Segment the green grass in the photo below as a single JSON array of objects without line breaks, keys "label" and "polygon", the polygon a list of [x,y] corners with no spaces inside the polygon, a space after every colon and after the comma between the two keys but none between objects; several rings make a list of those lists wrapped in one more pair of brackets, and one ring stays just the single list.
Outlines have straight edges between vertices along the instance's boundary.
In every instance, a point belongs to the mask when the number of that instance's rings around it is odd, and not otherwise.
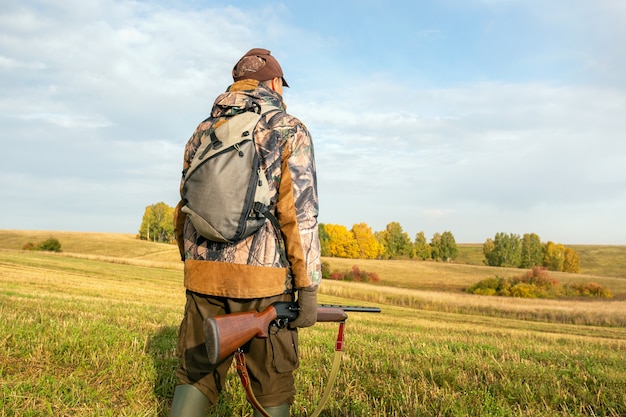
[{"label": "green grass", "polygon": [[581,273],[591,275],[606,276],[626,278],[626,246],[585,245],[572,245],[571,247],[577,251],[581,259]]},{"label": "green grass", "polygon": [[[386,276],[384,285],[324,281],[319,303],[380,305],[382,314],[350,313],[346,328],[346,348],[339,377],[323,416],[626,416],[626,332],[624,300],[528,300],[473,296],[463,293],[459,288],[494,270],[483,266],[400,261],[357,263],[365,271],[376,270]],[[181,269],[161,262],[157,254],[170,253],[156,243],[134,249],[129,247],[138,242],[128,235],[106,236],[101,242],[102,258],[93,241],[99,234],[51,234],[62,242],[63,254],[0,250],[0,379],[0,416],[166,416],[176,382],[174,374],[178,361],[175,355],[177,328],[183,312],[184,296]],[[296,375],[298,393],[291,414],[302,417],[310,415],[321,395],[332,360],[337,324],[323,323],[301,331],[301,366]],[[230,372],[221,401],[209,416],[252,415],[235,372]],[[617,294],[626,293],[620,279],[602,276]],[[356,263],[346,259],[345,266]]]}]

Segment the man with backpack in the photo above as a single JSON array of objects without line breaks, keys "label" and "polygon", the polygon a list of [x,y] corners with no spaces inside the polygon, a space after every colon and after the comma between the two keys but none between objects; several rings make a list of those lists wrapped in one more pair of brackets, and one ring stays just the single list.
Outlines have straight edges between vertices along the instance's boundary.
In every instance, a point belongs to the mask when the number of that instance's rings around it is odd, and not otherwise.
[{"label": "man with backpack", "polygon": [[208,364],[203,325],[207,317],[249,311],[262,311],[275,301],[298,301],[299,317],[286,327],[272,327],[269,338],[255,338],[243,347],[252,391],[264,411],[255,410],[255,416],[287,416],[295,395],[293,371],[299,366],[297,328],[312,326],[317,320],[317,291],[321,278],[320,245],[317,226],[318,198],[312,139],[306,127],[296,118],[286,113],[282,98],[283,86],[288,87],[279,64],[267,49],[256,48],[247,52],[235,65],[232,72],[234,83],[215,100],[210,116],[199,125],[185,147],[181,199],[175,211],[176,238],[184,265],[184,282],[187,300],[180,328],[177,353],[181,358],[181,368],[176,372],[180,384],[176,387],[170,416],[205,416],[210,404],[215,404],[225,383],[232,356],[215,366]]}]

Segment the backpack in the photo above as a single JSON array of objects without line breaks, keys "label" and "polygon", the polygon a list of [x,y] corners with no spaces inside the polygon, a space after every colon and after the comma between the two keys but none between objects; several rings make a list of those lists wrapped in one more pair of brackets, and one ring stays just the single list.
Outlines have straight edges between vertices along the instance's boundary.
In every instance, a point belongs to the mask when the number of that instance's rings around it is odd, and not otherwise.
[{"label": "backpack", "polygon": [[198,233],[209,240],[228,243],[236,242],[254,233],[269,219],[276,228],[280,227],[276,218],[270,211],[270,191],[267,179],[261,167],[253,135],[256,126],[262,116],[272,111],[280,111],[277,107],[261,107],[257,105],[233,116],[216,128],[212,127],[202,133],[201,144],[196,151],[189,167],[183,174],[183,182],[181,193],[183,204],[181,209],[190,219]]}]

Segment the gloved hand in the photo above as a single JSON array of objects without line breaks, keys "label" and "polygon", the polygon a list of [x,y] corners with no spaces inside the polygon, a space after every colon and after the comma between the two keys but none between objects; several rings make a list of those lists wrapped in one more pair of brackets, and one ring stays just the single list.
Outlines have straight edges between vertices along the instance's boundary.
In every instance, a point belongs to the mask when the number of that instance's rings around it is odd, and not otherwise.
[{"label": "gloved hand", "polygon": [[291,328],[298,328],[309,327],[313,325],[317,322],[317,287],[310,287],[298,290],[298,297],[297,302],[300,309],[298,317],[288,325]]}]

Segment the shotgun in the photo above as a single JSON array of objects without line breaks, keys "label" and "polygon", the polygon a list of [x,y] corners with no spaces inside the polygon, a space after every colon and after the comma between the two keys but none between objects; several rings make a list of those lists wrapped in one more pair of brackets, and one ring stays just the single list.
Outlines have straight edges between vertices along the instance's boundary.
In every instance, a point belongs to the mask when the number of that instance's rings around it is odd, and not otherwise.
[{"label": "shotgun", "polygon": [[[215,366],[254,337],[265,338],[269,336],[269,329],[272,324],[280,327],[284,327],[297,318],[299,309],[297,303],[289,302],[275,302],[262,312],[250,311],[221,315],[206,319],[203,325],[206,341],[206,347],[209,361],[211,365]],[[344,322],[348,317],[346,312],[381,312],[380,308],[376,307],[342,306],[338,305],[319,305],[317,311],[317,322]]]}]

